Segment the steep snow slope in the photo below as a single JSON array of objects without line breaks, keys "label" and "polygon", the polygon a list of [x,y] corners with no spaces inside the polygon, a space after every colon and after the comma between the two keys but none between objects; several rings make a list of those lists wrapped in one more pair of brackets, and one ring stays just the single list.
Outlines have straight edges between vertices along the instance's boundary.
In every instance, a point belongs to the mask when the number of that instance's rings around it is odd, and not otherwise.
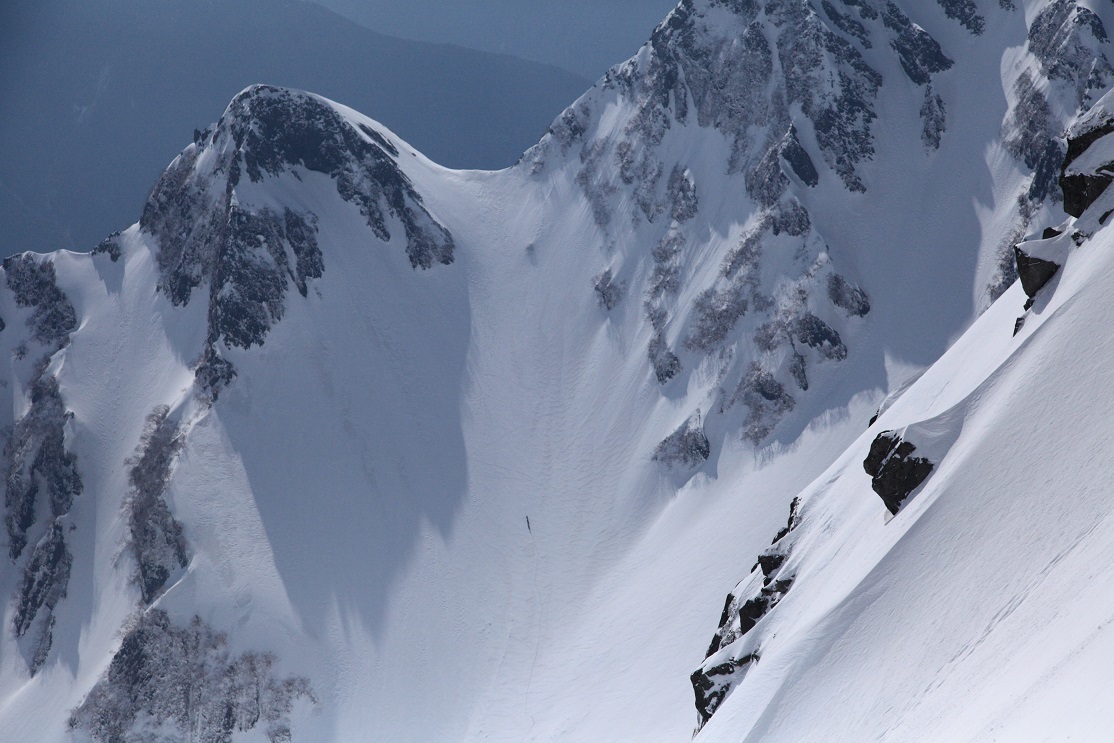
[{"label": "steep snow slope", "polygon": [[[1027,232],[1063,221],[1056,176],[1066,148],[1057,135],[1110,83],[1101,19],[1075,3],[985,4],[722,2],[681,3],[641,51],[573,105],[515,168],[493,173],[441,169],[371,119],[317,96],[264,86],[249,87],[162,175],[138,223],[88,254],[23,255],[7,262],[0,305],[11,362],[5,508],[11,562],[0,587],[12,598],[0,647],[0,729],[15,739],[258,738],[324,740],[687,740],[696,720],[690,675],[702,662],[723,596],[784,523],[794,496],[804,493],[783,572],[796,580],[755,631],[717,651],[742,663],[727,700],[701,736],[817,732],[826,686],[858,671],[836,651],[814,677],[806,641],[837,643],[844,623],[806,624],[861,588],[851,568],[823,591],[808,581],[853,548],[860,572],[885,563],[886,542],[925,500],[920,495],[889,524],[859,465],[881,427],[899,428],[937,465],[924,492],[948,477],[970,391],[993,386],[1007,350],[1040,335],[1041,294],[1016,341],[1008,337],[1022,300],[1010,288],[960,343],[980,351],[981,367],[946,382],[948,357],[897,398],[865,438],[862,429],[887,396],[940,356],[1012,278],[1013,243]],[[1008,315],[1005,338],[984,330]],[[847,736],[862,712],[848,702]],[[891,598],[919,589],[911,578]]]},{"label": "steep snow slope", "polygon": [[[1108,387],[1111,347],[1105,332],[1105,301],[1114,278],[1110,230],[1102,226],[1114,203],[1105,193],[1078,219],[1069,219],[1057,241],[1068,261],[1036,298],[1016,336],[1013,327],[1024,300],[1020,284],[1014,286],[854,444],[802,494],[800,525],[783,571],[795,577],[793,587],[761,626],[761,658],[700,735],[700,740],[923,739],[970,740],[1101,740],[1109,733],[1109,706],[1098,691],[1110,682],[1102,663],[1108,649],[1112,605],[1107,565],[1114,543],[1103,459],[1110,449]],[[876,432],[892,428],[931,451],[936,470],[891,521],[871,496],[861,464]],[[1086,150],[1095,171],[1114,158],[1110,143],[1101,139]],[[1105,126],[1098,134],[1109,133],[1109,109],[1101,106]]]}]

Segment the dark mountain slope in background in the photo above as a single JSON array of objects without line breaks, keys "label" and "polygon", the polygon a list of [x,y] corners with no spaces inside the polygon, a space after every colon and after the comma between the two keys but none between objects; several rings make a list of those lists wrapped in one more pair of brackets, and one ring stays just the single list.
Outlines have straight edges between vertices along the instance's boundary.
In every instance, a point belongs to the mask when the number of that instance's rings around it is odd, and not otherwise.
[{"label": "dark mountain slope in background", "polygon": [[24,250],[89,249],[108,233],[130,224],[155,179],[196,127],[211,123],[235,94],[248,85],[263,82],[315,91],[370,113],[437,161],[452,167],[493,169],[508,166],[545,131],[553,117],[591,83],[558,68],[451,46],[411,42],[376,34],[316,5],[288,0],[186,0],[84,3],[58,0],[1,11],[0,25],[0,150],[0,224],[4,224],[5,254]]}]

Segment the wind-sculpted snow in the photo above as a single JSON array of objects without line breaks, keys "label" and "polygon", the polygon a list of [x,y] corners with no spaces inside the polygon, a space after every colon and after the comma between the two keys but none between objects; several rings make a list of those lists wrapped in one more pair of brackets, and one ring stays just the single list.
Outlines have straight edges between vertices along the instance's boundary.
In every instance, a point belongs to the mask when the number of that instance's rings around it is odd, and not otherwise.
[{"label": "wind-sculpted snow", "polygon": [[277,660],[272,654],[249,651],[233,656],[226,636],[196,617],[185,627],[176,626],[164,611],[151,609],[138,616],[124,637],[105,674],[70,717],[69,727],[86,733],[99,743],[138,743],[155,740],[181,740],[216,743],[233,740],[234,734],[261,728],[270,743],[288,743],[293,740],[289,719],[296,703],[303,699],[316,703],[309,681],[301,677],[279,677],[274,668]]},{"label": "wind-sculpted snow", "polygon": [[366,126],[356,129],[328,104],[312,95],[266,86],[253,86],[236,97],[213,129],[195,133],[195,141],[169,167],[154,188],[144,208],[140,226],[157,239],[161,289],[177,305],[187,304],[195,287],[209,286],[209,331],[206,351],[198,364],[198,381],[215,395],[235,374],[221,354],[220,344],[240,348],[262,345],[269,329],[283,318],[287,287],[292,283],[305,298],[310,280],[321,277],[326,263],[316,239],[315,215],[289,207],[255,206],[240,197],[237,190],[244,175],[252,183],[305,171],[326,174],[334,180],[338,197],[358,207],[374,237],[389,243],[395,222],[401,225],[411,266],[426,269],[453,261],[453,239],[446,229],[427,212],[420,196],[395,162],[399,151],[379,133]]}]

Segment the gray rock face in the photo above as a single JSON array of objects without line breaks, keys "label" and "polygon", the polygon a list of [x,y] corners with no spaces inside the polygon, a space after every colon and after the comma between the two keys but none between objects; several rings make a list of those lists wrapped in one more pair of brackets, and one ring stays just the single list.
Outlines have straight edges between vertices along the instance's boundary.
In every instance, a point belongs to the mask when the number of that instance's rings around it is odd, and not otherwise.
[{"label": "gray rock face", "polygon": [[881,432],[876,437],[864,462],[864,469],[872,478],[872,488],[882,499],[887,508],[892,514],[896,514],[909,495],[931,474],[935,464],[925,458],[912,456],[917,448],[911,443],[904,440],[893,431]]},{"label": "gray rock face", "polygon": [[165,612],[154,608],[137,616],[105,673],[80,706],[70,714],[70,729],[83,731],[99,743],[137,743],[155,740],[182,740],[224,743],[233,740],[233,734],[261,728],[271,743],[289,743],[292,739],[289,717],[296,703],[303,698],[316,703],[308,681],[299,677],[280,678],[275,671],[276,657],[268,653],[247,652],[232,656],[226,637],[196,617],[185,627],[176,626]]},{"label": "gray rock face", "polygon": [[1015,252],[1018,274],[1025,292],[1031,300],[1037,293],[1056,273],[1061,268],[1057,263],[1028,255],[1022,250],[1020,246],[1016,246]]}]

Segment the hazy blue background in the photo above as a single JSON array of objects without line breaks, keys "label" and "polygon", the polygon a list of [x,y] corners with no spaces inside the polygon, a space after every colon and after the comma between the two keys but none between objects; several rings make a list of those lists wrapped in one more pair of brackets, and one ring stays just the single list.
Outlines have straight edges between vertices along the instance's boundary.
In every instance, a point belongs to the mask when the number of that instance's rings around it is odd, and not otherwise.
[{"label": "hazy blue background", "polygon": [[508,54],[563,67],[595,80],[611,66],[633,55],[678,0],[315,0],[373,30],[400,37],[427,41],[452,43],[480,50]]}]

